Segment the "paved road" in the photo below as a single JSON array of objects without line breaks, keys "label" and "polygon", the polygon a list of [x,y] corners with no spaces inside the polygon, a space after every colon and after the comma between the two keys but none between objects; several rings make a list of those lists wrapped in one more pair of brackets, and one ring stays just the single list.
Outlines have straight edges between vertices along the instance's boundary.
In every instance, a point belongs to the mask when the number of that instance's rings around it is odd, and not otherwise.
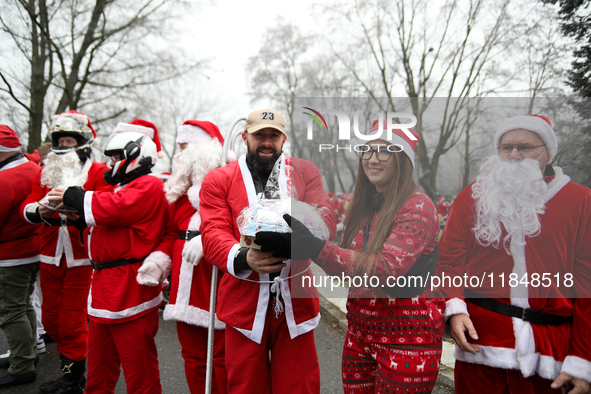
[{"label": "paved road", "polygon": [[[184,374],[183,362],[180,347],[176,333],[176,327],[174,322],[164,321],[161,316],[159,331],[156,338],[159,354],[161,381],[164,394],[180,394],[189,393]],[[321,371],[321,380],[322,394],[343,394],[340,369],[342,345],[344,341],[344,335],[343,331],[322,320],[319,326],[315,331],[315,336]],[[61,373],[55,343],[47,344],[47,353],[41,355],[41,359],[37,367],[38,373],[37,380],[32,383],[0,390],[4,394],[39,394],[38,386],[47,381],[57,379]],[[126,389],[124,379],[121,375],[114,394],[126,394]],[[8,349],[5,337],[0,330],[0,353],[4,353]],[[433,393],[438,394],[445,394],[450,393],[443,388],[437,387]]]}]

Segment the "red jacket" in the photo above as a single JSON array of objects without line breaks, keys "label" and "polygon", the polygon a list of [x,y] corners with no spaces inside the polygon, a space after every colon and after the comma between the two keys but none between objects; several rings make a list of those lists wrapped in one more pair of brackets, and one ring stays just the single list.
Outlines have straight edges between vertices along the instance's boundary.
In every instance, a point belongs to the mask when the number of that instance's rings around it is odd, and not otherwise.
[{"label": "red jacket", "polygon": [[[251,270],[234,272],[234,256],[239,247],[240,234],[235,220],[243,209],[256,201],[256,193],[252,178],[244,156],[224,167],[209,172],[203,182],[200,194],[201,228],[204,254],[208,261],[228,273],[223,276],[220,285],[217,306],[217,315],[221,320],[237,329],[253,341],[260,343],[263,333],[270,292],[268,283],[253,283],[252,281],[268,281],[268,275],[259,274]],[[290,293],[293,280],[301,281],[301,271],[306,270],[305,275],[311,275],[310,269],[306,269],[309,262],[288,261],[286,266],[281,272],[280,277],[284,279],[297,274],[293,279],[287,280],[280,294],[285,302],[286,320],[292,338],[310,331],[316,327],[320,319],[318,295],[316,288],[302,290],[304,293],[293,299]],[[285,171],[285,164],[292,166],[291,179],[299,200],[319,208],[331,233],[331,239],[336,235],[336,220],[327,195],[323,188],[320,172],[312,163],[306,160],[284,157],[285,162],[281,167]]]},{"label": "red jacket", "polygon": [[[87,234],[86,230],[82,235],[76,227],[72,226],[48,226],[42,223],[33,223],[41,226],[41,240],[40,261],[44,263],[51,264],[59,266],[62,255],[64,255],[68,267],[73,267],[90,265],[90,260],[88,257],[87,247],[83,243]],[[103,190],[112,191],[113,187],[104,180],[104,171],[108,169],[104,163],[92,162],[88,159],[83,167],[82,171],[87,171],[88,177],[83,187],[86,191]],[[29,205],[35,204],[43,198],[51,190],[45,186],[41,186],[41,170],[33,183],[32,192],[21,206],[20,212],[22,217],[30,223],[26,216],[25,211]],[[52,218],[66,217],[56,212]]]},{"label": "red jacket", "polygon": [[165,229],[167,204],[161,180],[151,175],[144,175],[124,186],[116,188],[114,192],[106,191],[87,192],[84,197],[86,223],[92,227],[89,239],[90,255],[94,262],[109,262],[122,259],[140,259],[140,261],[132,264],[95,271],[92,278],[88,312],[90,319],[103,323],[120,323],[141,317],[160,305],[162,298],[160,285],[153,287],[139,285],[136,280],[137,272],[143,260],[161,241]]},{"label": "red jacket", "polygon": [[31,192],[33,181],[40,171],[39,166],[25,158],[21,158],[8,164],[0,169],[0,185],[2,189],[0,196],[0,267],[6,267],[39,262],[39,241],[41,229],[39,226],[30,224],[22,219],[19,213],[21,204]]}]

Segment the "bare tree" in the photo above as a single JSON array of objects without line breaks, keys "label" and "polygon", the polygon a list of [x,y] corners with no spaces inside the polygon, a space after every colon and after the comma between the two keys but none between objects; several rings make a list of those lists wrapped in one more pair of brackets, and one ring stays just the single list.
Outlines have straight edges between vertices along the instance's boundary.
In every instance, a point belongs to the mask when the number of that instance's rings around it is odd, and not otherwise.
[{"label": "bare tree", "polygon": [[[178,77],[197,67],[198,61],[180,60],[180,53],[165,42],[172,31],[173,22],[186,6],[185,1],[148,0],[129,2],[121,0],[68,0],[58,1],[36,0],[6,0],[0,20],[0,31],[11,41],[19,56],[11,56],[10,62],[13,66],[0,70],[1,79],[0,90],[28,113],[29,152],[41,143],[41,132],[47,105],[51,113],[59,113],[68,109],[91,108],[101,108],[97,121],[119,116],[126,111],[125,106],[106,107],[102,105],[105,101],[115,101],[130,94],[138,87],[155,84]],[[24,61],[29,65],[28,78],[24,66]]]},{"label": "bare tree", "polygon": [[[503,57],[517,39],[518,29],[523,17],[512,11],[509,0],[490,2],[482,0],[450,0],[435,3],[423,0],[356,0],[343,4],[326,7],[337,29],[346,24],[349,34],[345,43],[334,40],[333,51],[371,98],[386,97],[390,99],[383,111],[395,110],[394,97],[411,97],[412,110],[418,121],[416,129],[421,138],[417,148],[417,159],[420,172],[419,182],[428,195],[435,197],[437,193],[436,181],[440,158],[454,146],[463,140],[469,149],[469,128],[464,128],[464,114],[472,97],[478,95],[486,96],[499,93],[515,80],[516,67]],[[441,110],[432,111],[429,119],[424,118],[426,111],[437,103]],[[437,119],[432,118],[433,113],[439,114]]]}]

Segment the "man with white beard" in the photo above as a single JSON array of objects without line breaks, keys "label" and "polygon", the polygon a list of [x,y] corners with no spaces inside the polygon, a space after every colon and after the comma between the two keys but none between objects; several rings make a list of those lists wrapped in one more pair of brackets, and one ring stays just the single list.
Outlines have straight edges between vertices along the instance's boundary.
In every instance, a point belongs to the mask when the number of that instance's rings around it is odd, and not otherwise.
[{"label": "man with white beard", "polygon": [[591,304],[590,300],[591,264],[591,192],[588,188],[572,183],[560,168],[549,165],[557,152],[557,140],[548,118],[536,115],[519,115],[504,121],[496,131],[494,143],[498,153],[485,161],[475,182],[459,194],[453,204],[440,244],[438,276],[467,277],[461,287],[444,281],[442,291],[448,299],[446,311],[451,336],[456,344],[455,388],[458,393],[545,393],[560,392],[559,387],[573,394],[588,393],[591,380]]},{"label": "man with white beard", "polygon": [[[167,227],[163,240],[159,247],[147,257],[138,272],[137,279],[141,285],[156,286],[167,278],[172,266],[171,289],[169,302],[164,311],[164,320],[177,320],[177,332],[182,348],[182,355],[185,361],[185,373],[191,393],[204,393],[205,387],[210,294],[212,271],[212,266],[203,256],[199,229],[201,222],[199,210],[199,193],[203,179],[209,171],[220,166],[223,140],[217,125],[207,121],[187,120],[178,129],[176,141],[182,150],[173,157],[173,171],[166,183],[166,197],[169,203]],[[225,367],[224,345],[225,325],[215,317],[212,393],[227,393],[227,375]],[[185,259],[182,252],[192,254],[195,259]],[[192,260],[198,264],[193,266]],[[218,283],[222,276],[218,275]]]},{"label": "man with white beard", "polygon": [[91,163],[90,156],[96,133],[86,115],[75,111],[55,115],[49,130],[52,145],[44,166],[40,174],[33,183],[32,191],[21,207],[21,215],[29,223],[43,225],[41,236],[40,276],[43,300],[42,309],[42,320],[46,331],[56,342],[62,365],[62,377],[56,381],[48,382],[40,386],[41,393],[83,393],[85,382],[84,374],[88,343],[87,304],[92,270],[85,243],[87,234],[86,225],[75,212],[59,212],[47,206],[45,196],[56,187],[83,186],[85,190],[110,190],[114,188],[103,179],[104,172],[108,169],[103,163]]}]

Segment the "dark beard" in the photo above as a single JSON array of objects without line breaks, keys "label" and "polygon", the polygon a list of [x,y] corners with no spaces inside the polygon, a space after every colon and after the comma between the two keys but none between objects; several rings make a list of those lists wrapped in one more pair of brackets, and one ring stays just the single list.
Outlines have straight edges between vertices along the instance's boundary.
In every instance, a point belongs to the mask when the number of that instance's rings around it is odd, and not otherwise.
[{"label": "dark beard", "polygon": [[[280,156],[281,152],[274,151],[272,157],[261,157],[258,152],[258,148],[256,151],[251,149],[251,147],[247,144],[248,149],[246,158],[247,162],[252,169],[259,173],[265,174],[268,176],[271,172],[275,163]],[[268,147],[264,149],[269,149]]]}]

